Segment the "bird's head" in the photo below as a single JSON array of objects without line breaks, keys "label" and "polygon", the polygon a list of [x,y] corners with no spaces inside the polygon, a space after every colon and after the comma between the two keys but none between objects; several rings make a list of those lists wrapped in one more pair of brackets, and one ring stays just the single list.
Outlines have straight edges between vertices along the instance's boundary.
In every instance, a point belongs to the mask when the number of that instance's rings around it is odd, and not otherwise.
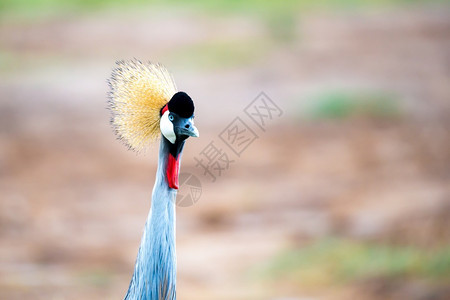
[{"label": "bird's head", "polygon": [[183,141],[189,137],[199,137],[199,133],[197,129],[194,125],[194,104],[191,98],[184,92],[176,92],[169,102],[160,111],[161,116],[160,127],[162,135],[172,144]]},{"label": "bird's head", "polygon": [[174,81],[167,69],[160,64],[147,63],[134,59],[129,61],[120,61],[116,63],[116,67],[113,71],[111,77],[108,81],[110,88],[108,105],[112,113],[111,122],[118,136],[129,148],[138,152],[162,135],[162,148],[164,152],[160,157],[167,159],[166,166],[166,175],[169,187],[178,190],[178,177],[180,158],[185,141],[189,136],[198,137],[199,133],[194,124],[194,104],[191,98],[184,92],[178,92]]},{"label": "bird's head", "polygon": [[192,99],[184,92],[178,92],[173,95],[171,99],[160,111],[161,118],[160,123],[160,127],[163,138],[164,138],[170,142],[168,149],[169,151],[167,158],[166,173],[169,187],[173,189],[179,189],[178,178],[180,159],[180,154],[182,151],[184,145],[184,141],[189,137],[199,137],[199,133],[197,129],[194,125],[194,105]]}]

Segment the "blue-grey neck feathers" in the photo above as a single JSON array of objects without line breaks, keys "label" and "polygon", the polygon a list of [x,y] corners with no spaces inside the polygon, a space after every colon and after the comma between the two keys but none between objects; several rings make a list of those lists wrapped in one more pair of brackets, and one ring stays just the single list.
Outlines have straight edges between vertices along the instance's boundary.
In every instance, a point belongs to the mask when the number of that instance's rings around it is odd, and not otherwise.
[{"label": "blue-grey neck feathers", "polygon": [[134,299],[159,300],[176,300],[176,264],[175,223],[176,219],[175,210],[175,204],[176,190],[169,188],[165,174],[168,152],[167,143],[164,138],[161,138],[157,176],[152,195],[151,209],[146,223],[137,258],[134,273],[128,290],[125,299],[129,300]]}]

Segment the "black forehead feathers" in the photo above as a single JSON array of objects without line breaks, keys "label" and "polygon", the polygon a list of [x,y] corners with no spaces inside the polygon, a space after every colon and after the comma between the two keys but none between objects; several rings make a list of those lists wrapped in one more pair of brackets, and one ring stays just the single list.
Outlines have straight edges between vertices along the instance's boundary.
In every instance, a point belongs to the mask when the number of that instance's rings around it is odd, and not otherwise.
[{"label": "black forehead feathers", "polygon": [[191,98],[184,92],[176,92],[168,103],[168,110],[177,114],[181,117],[185,118],[189,118],[193,116],[194,110],[194,104]]}]

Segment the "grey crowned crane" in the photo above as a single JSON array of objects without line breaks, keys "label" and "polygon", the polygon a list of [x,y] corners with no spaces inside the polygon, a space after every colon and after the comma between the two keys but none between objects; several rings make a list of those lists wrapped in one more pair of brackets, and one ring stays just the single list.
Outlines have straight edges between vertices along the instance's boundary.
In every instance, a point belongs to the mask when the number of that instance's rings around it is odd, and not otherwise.
[{"label": "grey crowned crane", "polygon": [[139,249],[133,275],[125,299],[171,300],[176,299],[176,267],[175,228],[176,223],[175,200],[178,187],[178,177],[182,152],[187,137],[198,137],[199,133],[194,124],[194,105],[192,100],[185,92],[177,92],[172,76],[161,64],[143,63],[137,60],[130,61],[119,61],[108,82],[110,86],[108,106],[112,113],[111,123],[118,137],[131,149],[139,152],[147,145],[161,136],[159,152],[159,158],[156,179],[152,194],[151,208],[145,226]]}]

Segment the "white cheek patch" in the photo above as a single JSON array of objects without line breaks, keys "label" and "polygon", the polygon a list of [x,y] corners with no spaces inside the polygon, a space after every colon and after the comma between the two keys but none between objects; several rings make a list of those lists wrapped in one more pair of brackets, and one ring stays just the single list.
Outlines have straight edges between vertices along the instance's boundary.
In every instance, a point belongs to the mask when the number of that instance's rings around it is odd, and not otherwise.
[{"label": "white cheek patch", "polygon": [[173,124],[169,119],[169,111],[166,111],[162,116],[160,122],[160,129],[163,136],[173,144],[174,144],[176,140],[176,136],[174,130]]}]

